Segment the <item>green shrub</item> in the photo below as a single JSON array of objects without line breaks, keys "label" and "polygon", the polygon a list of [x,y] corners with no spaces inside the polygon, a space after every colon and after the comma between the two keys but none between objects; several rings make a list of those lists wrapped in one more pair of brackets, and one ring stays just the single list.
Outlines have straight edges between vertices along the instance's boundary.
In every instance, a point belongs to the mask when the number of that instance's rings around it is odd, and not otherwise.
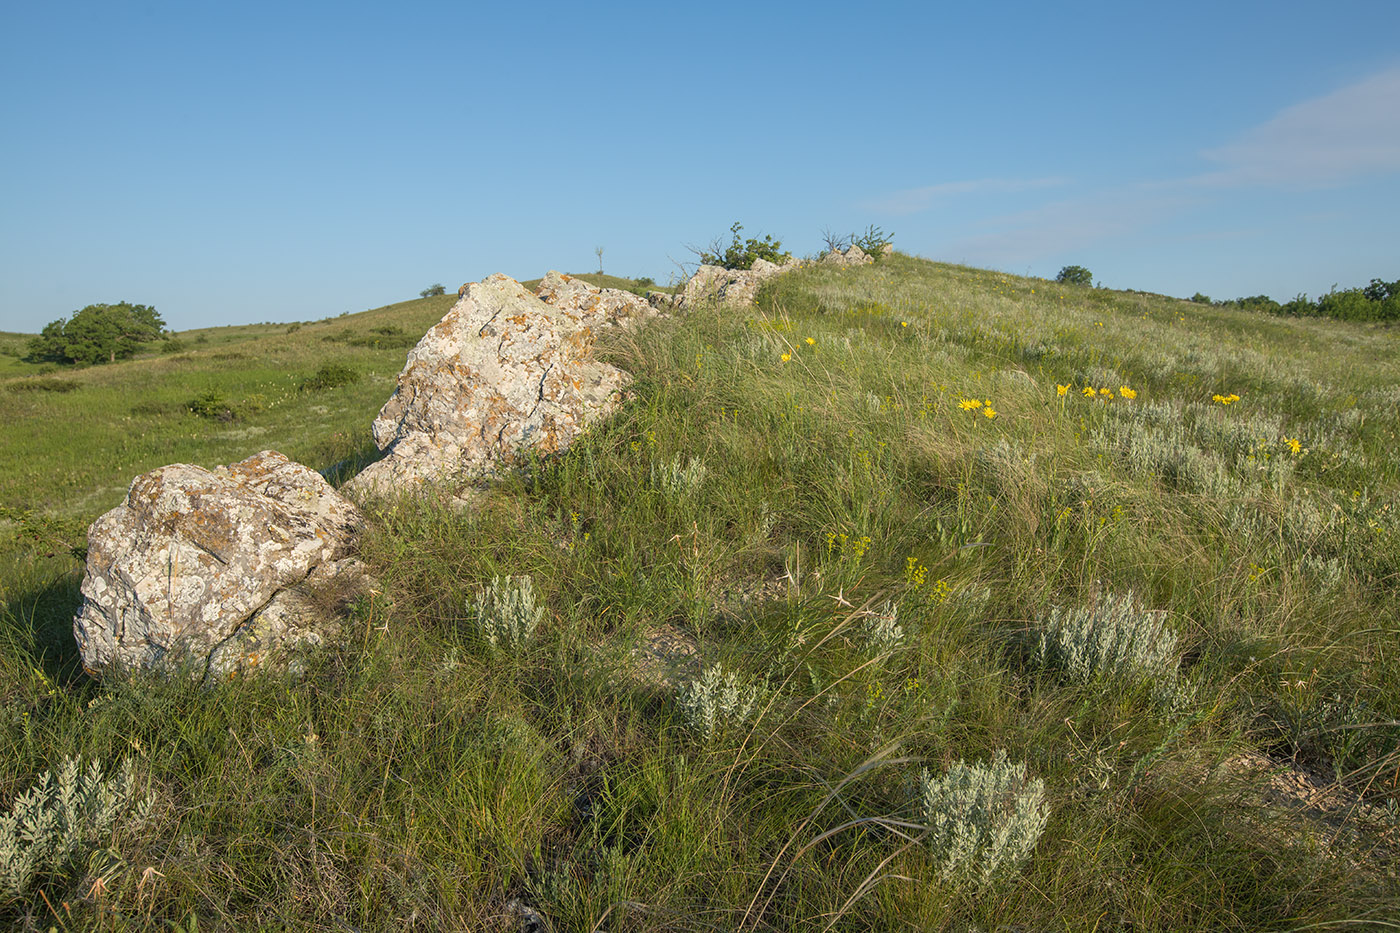
[{"label": "green shrub", "polygon": [[736,671],[725,672],[719,663],[705,666],[699,678],[678,685],[677,700],[687,727],[704,741],[742,725],[752,717],[756,709],[761,690],[756,686],[745,682]]},{"label": "green shrub", "polygon": [[1009,764],[1005,750],[997,750],[990,765],[967,765],[961,760],[940,778],[933,778],[926,769],[919,775],[918,790],[923,817],[929,829],[929,845],[940,858],[939,872],[948,880],[986,882],[1020,864],[1031,853],[1048,820],[1043,780],[1028,780],[1025,764]]},{"label": "green shrub", "polygon": [[11,391],[37,391],[63,393],[71,392],[79,388],[81,383],[74,379],[51,378],[38,378],[17,380],[6,384]]},{"label": "green shrub", "polygon": [[359,373],[343,364],[335,363],[325,363],[320,366],[315,374],[302,381],[298,387],[299,391],[315,391],[339,387],[355,383],[360,377]]},{"label": "green shrub", "polygon": [[44,773],[36,784],[16,799],[8,815],[0,815],[0,899],[22,898],[35,882],[47,876],[59,875],[109,837],[115,829],[135,829],[147,820],[154,801],[151,796],[138,796],[131,760],[124,761],[117,776],[104,779],[100,763],[94,759],[85,770],[80,758],[66,758],[56,777],[50,770]]},{"label": "green shrub", "polygon": [[494,577],[489,585],[480,591],[473,605],[477,622],[485,639],[493,647],[515,650],[522,648],[529,640],[544,617],[544,606],[536,604],[536,596],[531,575]]},{"label": "green shrub", "polygon": [[1069,284],[1081,286],[1091,286],[1093,282],[1093,275],[1087,268],[1076,265],[1062,267],[1055,280],[1063,284]]},{"label": "green shrub", "polygon": [[1180,693],[1178,686],[1178,643],[1175,634],[1165,626],[1166,612],[1143,609],[1130,592],[1122,595],[1107,595],[1093,607],[1066,610],[1056,606],[1048,623],[1040,632],[1035,651],[1035,660],[1043,668],[1062,671],[1070,680],[1083,684],[1106,678],[1132,684],[1148,682],[1159,688],[1160,698],[1171,709]]},{"label": "green shrub", "polygon": [[862,236],[857,237],[853,234],[850,238],[851,243],[878,260],[884,254],[884,250],[892,241],[892,234],[885,234],[878,226],[870,225]]},{"label": "green shrub", "polygon": [[420,292],[420,297],[425,298],[445,295],[445,286],[440,283],[435,283]]},{"label": "green shrub", "polygon": [[736,221],[731,228],[732,240],[726,247],[718,237],[707,249],[698,251],[702,264],[722,266],[727,269],[749,270],[758,259],[780,264],[791,258],[791,254],[781,250],[781,242],[765,234],[761,240],[755,238],[741,239],[740,233],[744,227]]},{"label": "green shrub", "polygon": [[230,403],[216,390],[211,388],[198,396],[186,406],[189,411],[198,416],[225,422],[232,422],[236,416]]}]

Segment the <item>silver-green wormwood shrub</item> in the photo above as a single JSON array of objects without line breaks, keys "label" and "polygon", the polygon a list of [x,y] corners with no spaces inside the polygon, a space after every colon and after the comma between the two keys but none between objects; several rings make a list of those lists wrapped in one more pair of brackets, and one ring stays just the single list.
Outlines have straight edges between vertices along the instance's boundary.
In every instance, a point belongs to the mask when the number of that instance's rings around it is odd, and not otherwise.
[{"label": "silver-green wormwood shrub", "polygon": [[148,796],[138,798],[131,761],[124,761],[117,776],[104,779],[100,763],[93,759],[85,770],[80,758],[66,758],[57,775],[46,771],[35,785],[16,799],[9,813],[0,816],[0,899],[21,898],[37,878],[57,873],[91,850],[122,821],[128,829],[140,826],[147,818],[155,798]]},{"label": "silver-green wormwood shrub", "polygon": [[958,763],[937,779],[926,770],[921,772],[918,789],[923,816],[929,830],[929,846],[940,859],[939,872],[947,879],[987,882],[999,873],[1014,868],[1029,855],[1048,822],[1048,809],[1044,803],[1044,782],[1038,779],[1028,780],[1025,765],[1009,763],[1004,750],[998,750],[989,765]]},{"label": "silver-green wormwood shrub", "polygon": [[1054,609],[1047,625],[1041,630],[1035,650],[1035,660],[1041,667],[1061,670],[1073,681],[1087,684],[1101,677],[1132,683],[1150,682],[1169,709],[1185,698],[1185,691],[1178,681],[1177,637],[1165,624],[1166,612],[1142,609],[1130,592],[1122,595],[1109,595],[1090,608]]},{"label": "silver-green wormwood shrub", "polygon": [[744,682],[737,671],[725,672],[719,663],[705,666],[699,678],[680,684],[677,689],[677,700],[687,726],[703,740],[708,740],[717,734],[746,723],[754,713],[760,693],[759,687]]},{"label": "silver-green wormwood shrub", "polygon": [[876,655],[892,652],[902,646],[905,639],[904,628],[898,624],[898,605],[888,599],[878,611],[870,611],[864,617],[862,631],[867,646]]},{"label": "silver-green wormwood shrub", "polygon": [[536,604],[536,596],[531,576],[493,577],[491,583],[478,594],[474,604],[477,619],[483,634],[490,645],[506,649],[518,649],[526,644],[544,616],[544,606]]},{"label": "silver-green wormwood shrub", "polygon": [[696,492],[703,484],[709,470],[703,460],[692,456],[686,465],[682,466],[680,458],[678,457],[663,464],[651,463],[650,476],[653,487],[662,490],[668,498],[677,499]]}]

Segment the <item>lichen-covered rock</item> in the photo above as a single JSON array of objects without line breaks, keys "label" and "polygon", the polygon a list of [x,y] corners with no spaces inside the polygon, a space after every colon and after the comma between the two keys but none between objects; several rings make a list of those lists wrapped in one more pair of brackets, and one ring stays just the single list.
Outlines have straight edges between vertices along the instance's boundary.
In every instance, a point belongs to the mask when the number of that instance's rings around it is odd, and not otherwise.
[{"label": "lichen-covered rock", "polygon": [[[298,613],[293,596],[284,596],[281,610],[274,603],[294,588],[308,593],[321,578],[348,556],[363,522],[360,512],[314,471],[273,451],[264,451],[241,462],[211,470],[185,464],[170,465],[135,478],[123,503],[99,518],[89,529],[86,573],[81,588],[85,600],[73,626],[85,667],[95,671],[111,666],[146,668],[186,665],[205,671],[216,656],[220,672],[276,665],[294,646],[319,641],[324,613]],[[279,619],[248,628],[249,620],[271,613]],[[362,571],[353,585],[366,585]]]},{"label": "lichen-covered rock", "polygon": [[658,310],[646,300],[626,290],[596,287],[580,279],[550,270],[536,289],[535,296],[545,303],[561,310],[573,317],[577,325],[598,328],[617,325],[656,316]]},{"label": "lichen-covered rock", "polygon": [[595,322],[609,314],[596,308],[587,313],[544,303],[511,278],[497,273],[469,286],[466,293],[411,351],[395,390],[372,425],[375,442],[388,456],[367,467],[345,487],[352,492],[384,494],[412,490],[435,479],[487,477],[528,449],[548,453],[565,449],[585,428],[613,411],[630,376],[592,357]]},{"label": "lichen-covered rock", "polygon": [[674,302],[677,307],[684,309],[703,303],[713,302],[733,306],[744,306],[752,304],[759,287],[770,278],[801,266],[801,261],[790,257],[784,264],[780,265],[761,259],[755,260],[750,270],[727,269],[719,266],[701,265],[687,283]]}]

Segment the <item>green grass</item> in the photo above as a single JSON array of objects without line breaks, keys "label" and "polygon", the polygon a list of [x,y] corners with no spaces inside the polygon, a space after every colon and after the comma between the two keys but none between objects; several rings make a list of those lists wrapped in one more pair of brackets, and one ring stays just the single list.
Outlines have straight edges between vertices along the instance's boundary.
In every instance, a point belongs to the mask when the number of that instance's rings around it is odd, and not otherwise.
[{"label": "green grass", "polygon": [[[53,879],[41,897],[0,907],[35,924],[132,930],[197,919],[200,928],[506,929],[522,903],[557,929],[1385,929],[1396,917],[1400,690],[1398,634],[1400,332],[1385,327],[1266,318],[1149,296],[1075,288],[896,255],[870,268],[804,270],[771,284],[754,311],[700,311],[609,336],[602,353],[637,377],[629,403],[561,456],[527,464],[466,513],[427,499],[375,502],[361,551],[382,583],[304,681],[232,683],[208,690],[153,677],[95,682],[74,671],[68,622],[77,604],[73,527],[118,499],[124,479],[167,461],[228,462],[270,445],[319,468],[361,451],[403,353],[348,343],[390,320],[427,328],[452,296],[188,354],[80,371],[73,392],[0,389],[5,410],[64,430],[25,443],[31,464],[0,473],[5,505],[38,505],[11,546],[0,640],[0,801],[8,801],[64,755],[134,760],[160,805],[95,900],[83,865]],[[1050,823],[1023,865],[985,885],[942,881],[912,789],[921,770],[989,760],[1000,748],[1044,783]],[[1178,700],[1137,677],[1076,679],[1034,662],[1036,638],[1055,612],[1129,591],[1176,636]],[[671,691],[629,675],[628,650],[664,624],[760,692],[753,717],[702,739]],[[513,651],[490,646],[471,607],[492,577],[529,574],[547,612],[531,643]],[[1236,764],[1246,752],[1323,777],[1335,806],[1320,814],[1266,792],[1265,777]],[[270,403],[227,424],[132,408],[175,404],[209,387],[238,404],[259,393]],[[328,362],[364,373],[358,383],[307,395],[290,389]],[[872,618],[894,602],[903,638],[873,639]],[[154,441],[108,423],[140,417]]]}]

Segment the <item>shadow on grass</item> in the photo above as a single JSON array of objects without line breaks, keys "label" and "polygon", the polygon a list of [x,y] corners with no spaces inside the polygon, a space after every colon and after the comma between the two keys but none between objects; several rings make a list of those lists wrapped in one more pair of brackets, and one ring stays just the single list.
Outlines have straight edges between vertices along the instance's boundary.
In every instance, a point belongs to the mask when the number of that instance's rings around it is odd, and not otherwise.
[{"label": "shadow on grass", "polygon": [[339,488],[367,467],[387,456],[387,450],[381,452],[373,442],[369,441],[361,444],[347,455],[320,471],[323,476],[332,486]]},{"label": "shadow on grass", "polygon": [[0,638],[12,645],[16,655],[25,657],[33,667],[41,669],[53,682],[66,686],[74,686],[85,679],[80,656],[73,632],[73,620],[82,604],[82,596],[80,591],[81,567],[52,576],[47,582],[38,582],[17,592],[0,607]]}]

